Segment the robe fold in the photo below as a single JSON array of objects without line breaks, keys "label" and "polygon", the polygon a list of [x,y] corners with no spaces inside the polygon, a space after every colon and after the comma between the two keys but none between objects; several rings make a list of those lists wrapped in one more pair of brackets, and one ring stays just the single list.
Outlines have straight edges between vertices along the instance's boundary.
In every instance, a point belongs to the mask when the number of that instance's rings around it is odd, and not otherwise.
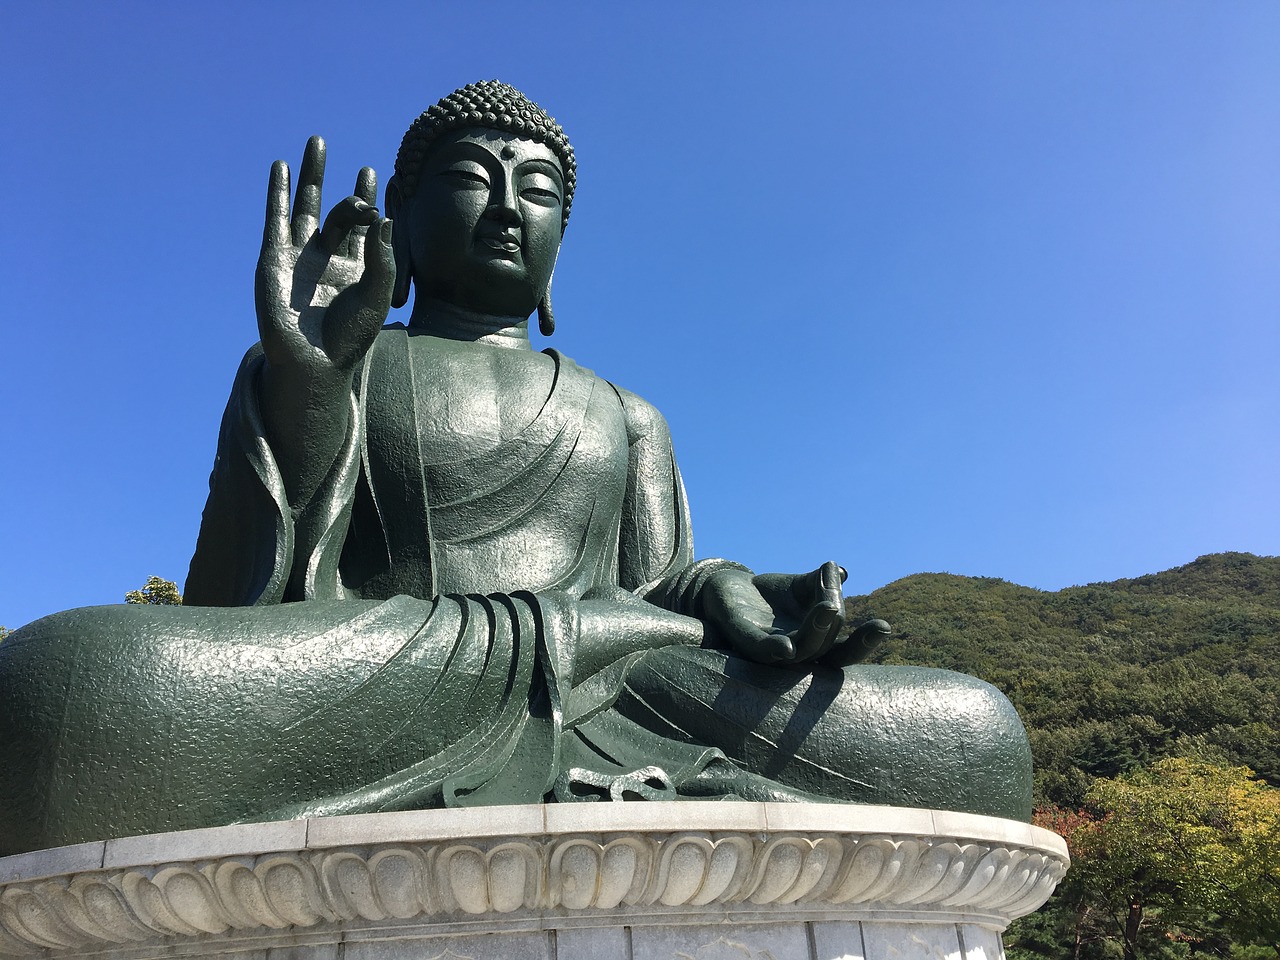
[{"label": "robe fold", "polygon": [[[533,420],[515,434],[463,459],[435,462],[423,452],[424,410],[411,330],[395,325],[382,330],[353,384],[347,434],[317,494],[301,511],[292,509],[258,407],[261,349],[245,356],[226,410],[184,607],[102,606],[58,613],[15,632],[0,648],[0,855],[78,841],[244,821],[445,806],[558,801],[699,798],[845,801],[938,807],[1026,819],[1030,809],[1030,758],[1025,733],[1007,700],[981,681],[944,671],[896,667],[797,670],[749,663],[722,651],[694,647],[660,618],[697,617],[701,584],[726,561],[694,561],[687,504],[665,422],[650,405],[551,350],[555,381]],[[642,648],[584,677],[574,673],[585,603],[610,602],[623,632],[645,622]]]}]

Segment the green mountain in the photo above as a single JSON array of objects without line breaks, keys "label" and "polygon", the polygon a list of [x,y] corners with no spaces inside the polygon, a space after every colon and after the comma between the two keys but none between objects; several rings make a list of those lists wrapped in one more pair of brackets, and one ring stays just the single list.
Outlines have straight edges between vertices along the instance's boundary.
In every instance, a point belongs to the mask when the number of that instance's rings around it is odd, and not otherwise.
[{"label": "green mountain", "polygon": [[872,662],[938,666],[973,674],[994,684],[1011,698],[1028,728],[1035,758],[1037,802],[1077,808],[1094,777],[1113,777],[1169,755],[1195,756],[1229,765],[1247,765],[1269,783],[1280,786],[1280,558],[1226,553],[1204,556],[1185,566],[1144,577],[1043,592],[997,579],[935,574],[910,575],[868,595],[846,599],[846,614],[854,621],[880,616],[894,626],[894,635],[873,655]]}]

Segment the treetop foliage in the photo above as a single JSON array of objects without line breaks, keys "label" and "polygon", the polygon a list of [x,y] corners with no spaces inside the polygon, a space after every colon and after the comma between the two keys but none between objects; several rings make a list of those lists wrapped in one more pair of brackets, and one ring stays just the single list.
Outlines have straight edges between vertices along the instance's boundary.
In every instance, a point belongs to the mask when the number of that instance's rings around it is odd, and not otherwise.
[{"label": "treetop foliage", "polygon": [[181,605],[183,600],[175,582],[154,575],[149,577],[141,589],[130,591],[125,594],[125,602],[133,604],[172,605]]}]

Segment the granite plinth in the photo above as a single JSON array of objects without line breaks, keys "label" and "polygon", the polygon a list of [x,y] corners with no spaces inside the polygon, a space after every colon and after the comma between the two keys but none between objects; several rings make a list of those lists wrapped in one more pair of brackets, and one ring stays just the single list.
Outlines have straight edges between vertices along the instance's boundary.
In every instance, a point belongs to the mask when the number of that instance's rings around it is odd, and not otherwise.
[{"label": "granite plinth", "polygon": [[1010,920],[1035,910],[1047,899],[1069,865],[1062,839],[1029,824],[989,817],[909,808],[815,804],[683,802],[525,806],[408,812],[244,825],[102,841],[0,859],[0,957],[37,956],[154,960],[161,957],[231,956],[252,960],[607,960],[808,960],[916,958],[1002,960],[1001,932]]}]

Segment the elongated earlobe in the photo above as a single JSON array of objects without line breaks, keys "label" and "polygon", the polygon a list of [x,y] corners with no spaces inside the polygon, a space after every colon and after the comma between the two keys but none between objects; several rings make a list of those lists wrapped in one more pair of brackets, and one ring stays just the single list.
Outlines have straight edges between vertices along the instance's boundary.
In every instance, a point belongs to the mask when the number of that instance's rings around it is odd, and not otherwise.
[{"label": "elongated earlobe", "polygon": [[396,272],[392,295],[392,306],[397,308],[402,307],[408,302],[413,271],[407,218],[401,219],[404,206],[396,177],[393,176],[387,183],[384,204],[387,216],[396,224],[398,220],[403,226],[393,226],[392,239],[392,246]]},{"label": "elongated earlobe", "polygon": [[555,329],[555,319],[551,299],[551,288],[554,272],[551,279],[549,277],[547,288],[537,305],[537,311],[539,322],[539,329],[543,336],[551,336]]},{"label": "elongated earlobe", "polygon": [[550,298],[550,289],[538,303],[537,309],[540,332],[545,336],[551,336],[555,329],[555,321]]},{"label": "elongated earlobe", "polygon": [[393,287],[392,306],[396,308],[404,307],[409,298],[412,271],[410,259],[407,253],[402,255],[399,244],[395,241],[393,232],[393,250],[395,257],[396,276]]}]

